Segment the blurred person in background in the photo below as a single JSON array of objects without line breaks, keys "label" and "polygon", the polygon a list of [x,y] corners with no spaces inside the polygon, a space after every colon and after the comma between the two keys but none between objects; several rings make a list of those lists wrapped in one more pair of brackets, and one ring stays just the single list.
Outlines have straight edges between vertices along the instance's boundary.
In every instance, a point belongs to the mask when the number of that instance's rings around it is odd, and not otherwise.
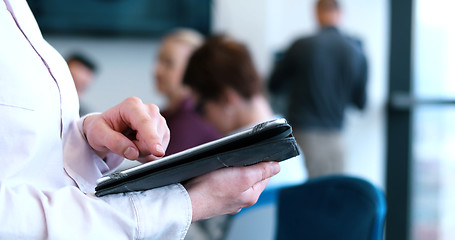
[{"label": "blurred person in background", "polygon": [[[194,52],[189,61],[184,77],[184,83],[190,87],[197,101],[197,110],[225,136],[253,126],[259,123],[281,117],[273,112],[266,97],[264,84],[255,67],[249,51],[245,45],[225,35],[217,35],[208,38],[202,46]],[[209,220],[196,223],[191,226],[186,239],[208,239],[223,239],[229,230],[232,216],[221,216]],[[303,157],[299,156],[281,163],[281,172],[268,185],[266,190],[302,183],[306,178]]]},{"label": "blurred person in background", "polygon": [[268,89],[272,95],[280,95],[287,94],[287,107],[285,114],[294,130],[295,138],[304,152],[309,177],[313,177],[330,174],[343,173],[345,169],[345,148],[342,133],[345,110],[348,105],[353,105],[359,109],[364,109],[366,103],[367,61],[360,41],[341,32],[338,27],[341,16],[341,11],[337,0],[318,0],[316,6],[316,14],[320,29],[315,35],[295,40],[275,67],[269,80]]},{"label": "blurred person in background", "polygon": [[86,115],[89,112],[86,106],[82,105],[81,100],[84,94],[89,87],[93,83],[97,69],[97,65],[91,59],[84,55],[80,53],[74,53],[67,56],[66,60],[74,82],[79,100],[80,107],[79,110],[80,116]]},{"label": "blurred person in background", "polygon": [[154,70],[156,89],[165,96],[167,100],[167,104],[161,113],[166,120],[171,136],[169,145],[166,151],[166,155],[170,155],[187,149],[219,138],[221,135],[195,111],[194,101],[191,97],[188,87],[183,85],[183,75],[187,65],[187,62],[193,51],[199,47],[204,41],[204,37],[196,31],[189,29],[178,29],[166,35],[161,42],[157,63]]}]

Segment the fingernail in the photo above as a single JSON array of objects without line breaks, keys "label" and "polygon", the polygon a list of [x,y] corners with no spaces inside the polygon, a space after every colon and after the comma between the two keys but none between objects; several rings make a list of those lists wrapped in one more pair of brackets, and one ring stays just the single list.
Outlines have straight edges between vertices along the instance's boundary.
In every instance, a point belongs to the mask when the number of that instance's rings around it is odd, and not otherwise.
[{"label": "fingernail", "polygon": [[276,174],[280,172],[280,164],[277,162],[272,162],[272,168],[273,174]]},{"label": "fingernail", "polygon": [[124,155],[127,159],[134,160],[139,156],[137,155],[139,155],[137,150],[136,149],[132,147],[128,147],[124,153]]},{"label": "fingernail", "polygon": [[158,151],[156,152],[162,155],[166,154],[165,153],[164,149],[163,148],[160,144],[158,144],[155,146],[155,150]]}]

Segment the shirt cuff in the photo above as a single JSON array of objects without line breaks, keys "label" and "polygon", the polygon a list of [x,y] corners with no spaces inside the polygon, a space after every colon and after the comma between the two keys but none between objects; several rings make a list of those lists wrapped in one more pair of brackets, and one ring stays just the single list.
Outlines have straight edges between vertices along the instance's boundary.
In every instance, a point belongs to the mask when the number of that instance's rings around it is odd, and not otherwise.
[{"label": "shirt cuff", "polygon": [[128,207],[114,206],[121,208],[121,211],[130,211],[129,215],[134,217],[137,223],[136,233],[135,235],[137,239],[184,239],[192,220],[192,209],[191,200],[187,191],[181,184],[174,184],[141,192],[132,192],[123,194],[114,194],[101,197],[100,198],[112,205],[122,204],[126,203],[122,200],[126,194],[129,198]]},{"label": "shirt cuff", "polygon": [[[123,163],[124,159],[123,157],[117,154],[111,152],[107,154],[105,158],[103,159],[106,164],[105,167],[107,167],[107,169],[103,168],[103,174],[107,174],[112,172],[115,170]],[[87,143],[88,145],[87,139],[83,131],[83,123],[86,117],[91,116],[89,115],[100,114],[98,113],[91,113],[85,115],[77,121],[79,132]],[[95,154],[92,149],[93,154],[99,159],[101,159]]]},{"label": "shirt cuff", "polygon": [[83,133],[82,126],[83,120],[90,115],[86,115],[70,124],[66,135],[64,139],[64,166],[67,173],[76,183],[83,193],[93,193],[96,185],[96,180],[104,175],[113,171],[122,163],[124,159],[123,157],[113,153],[108,154],[104,160],[97,156],[88,143]]}]

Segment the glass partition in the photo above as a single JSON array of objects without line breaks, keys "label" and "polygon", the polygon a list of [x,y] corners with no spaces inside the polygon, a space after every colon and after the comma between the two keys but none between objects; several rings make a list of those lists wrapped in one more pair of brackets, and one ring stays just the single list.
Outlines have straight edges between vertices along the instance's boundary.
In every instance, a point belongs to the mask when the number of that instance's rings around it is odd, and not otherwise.
[{"label": "glass partition", "polygon": [[412,171],[412,188],[411,233],[412,239],[423,240],[429,239],[433,240],[437,239],[444,240],[455,239],[455,187],[451,184],[455,183],[455,106],[452,101],[455,97],[455,29],[453,25],[455,18],[454,12],[455,2],[451,0],[414,0],[413,53],[413,96],[421,101],[429,100],[434,103],[427,105],[419,105],[413,110]]}]

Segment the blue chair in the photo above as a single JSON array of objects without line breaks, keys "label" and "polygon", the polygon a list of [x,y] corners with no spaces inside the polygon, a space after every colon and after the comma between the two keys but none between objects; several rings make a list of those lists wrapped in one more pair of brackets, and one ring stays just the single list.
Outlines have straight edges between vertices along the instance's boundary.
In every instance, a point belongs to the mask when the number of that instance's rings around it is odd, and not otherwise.
[{"label": "blue chair", "polygon": [[281,189],[278,194],[277,210],[278,218],[276,240],[306,239],[315,240],[382,240],[386,210],[386,204],[383,192],[367,181],[360,178],[341,175],[334,175],[311,179],[300,185]]}]

